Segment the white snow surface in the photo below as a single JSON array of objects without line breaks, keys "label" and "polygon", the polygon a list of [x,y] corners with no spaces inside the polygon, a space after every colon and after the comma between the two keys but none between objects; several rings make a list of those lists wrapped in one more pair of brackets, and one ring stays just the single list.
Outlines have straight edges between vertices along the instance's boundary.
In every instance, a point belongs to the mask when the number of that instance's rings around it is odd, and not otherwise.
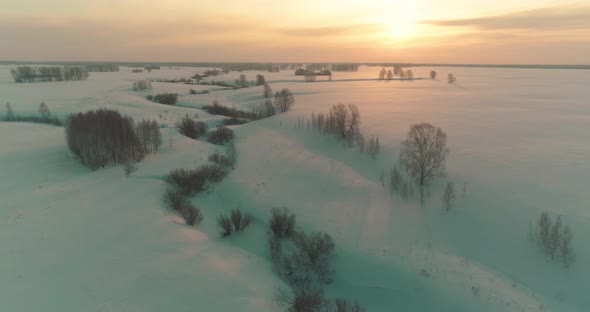
[{"label": "white snow surface", "polygon": [[[93,171],[83,167],[67,149],[63,128],[39,124],[0,122],[0,291],[1,311],[282,311],[273,301],[275,287],[286,287],[273,272],[264,237],[271,208],[285,206],[297,215],[298,229],[331,233],[336,243],[335,280],[325,288],[327,297],[343,297],[358,301],[369,311],[588,311],[590,307],[590,246],[584,241],[590,234],[590,194],[587,181],[590,174],[590,90],[587,86],[590,71],[566,70],[466,68],[412,68],[418,78],[435,69],[440,80],[394,81],[373,81],[380,68],[364,67],[357,73],[334,72],[333,81],[304,82],[289,71],[274,73],[243,71],[249,80],[262,73],[275,91],[289,87],[297,102],[291,112],[236,127],[237,168],[219,184],[191,199],[203,212],[205,220],[197,227],[187,227],[179,217],[166,212],[160,200],[167,184],[162,179],[171,169],[199,167],[219,147],[180,136],[173,125],[185,114],[212,125],[226,117],[210,115],[198,108],[215,100],[225,105],[248,109],[263,102],[261,86],[229,91],[217,86],[154,83],[150,92],[135,92],[130,88],[136,79],[186,79],[205,68],[162,69],[138,74],[125,67],[114,73],[91,73],[89,81],[16,84],[11,81],[8,66],[0,66],[0,105],[10,101],[17,115],[34,114],[43,100],[54,115],[64,118],[70,113],[105,107],[115,109],[136,119],[153,118],[164,125],[162,150],[139,163],[138,169],[127,178],[121,165]],[[424,206],[390,196],[379,180],[380,173],[392,167],[400,150],[400,144],[412,123],[429,122],[446,130],[451,151],[447,165],[448,177],[435,179]],[[364,134],[379,136],[383,149],[376,160],[330,138],[306,129],[295,128],[297,118],[327,110],[336,103],[358,105]],[[570,270],[548,261],[527,243],[528,226],[544,210],[560,216],[573,230],[576,262]],[[216,216],[237,207],[251,213],[256,221],[244,232],[224,240],[217,235]],[[447,180],[456,183],[457,203],[450,213],[443,212],[440,197]],[[177,108],[145,101],[145,95],[171,91],[181,94]],[[231,82],[241,73],[233,72],[208,79]],[[451,71],[458,79],[455,85],[446,84],[445,77]],[[189,95],[189,89],[212,90],[209,94]],[[430,272],[430,277],[421,276],[422,269]]]}]

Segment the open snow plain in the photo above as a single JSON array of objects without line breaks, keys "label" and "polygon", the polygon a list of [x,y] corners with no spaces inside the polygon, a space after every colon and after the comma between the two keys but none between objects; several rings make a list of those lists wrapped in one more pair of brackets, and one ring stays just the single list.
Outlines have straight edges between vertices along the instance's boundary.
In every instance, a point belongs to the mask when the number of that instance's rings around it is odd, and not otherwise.
[{"label": "open snow plain", "polygon": [[[127,178],[121,165],[94,171],[82,167],[66,146],[63,128],[32,123],[0,123],[0,311],[282,311],[273,301],[275,287],[285,286],[273,272],[266,244],[266,225],[272,207],[287,207],[297,215],[298,229],[331,233],[336,244],[335,281],[325,289],[326,296],[356,299],[369,311],[588,311],[590,307],[590,245],[585,241],[590,234],[590,87],[590,70],[563,70],[470,68],[413,68],[416,77],[427,77],[430,70],[437,70],[440,80],[374,81],[380,67],[363,67],[357,72],[334,72],[333,81],[304,82],[289,71],[274,73],[244,71],[249,80],[262,73],[275,92],[288,87],[296,96],[293,111],[232,128],[236,131],[237,168],[220,183],[191,199],[203,212],[205,220],[197,227],[184,227],[182,220],[166,212],[160,199],[166,187],[163,177],[172,169],[197,167],[219,147],[179,135],[173,124],[187,114],[212,126],[225,117],[211,115],[198,108],[215,100],[224,105],[247,109],[263,103],[262,86],[229,91],[219,87],[154,82],[151,92],[134,92],[131,87],[135,80],[188,78],[204,68],[163,69],[138,74],[125,67],[115,73],[92,73],[88,81],[14,84],[9,74],[10,66],[0,66],[0,103],[11,102],[16,115],[36,114],[39,103],[46,102],[53,115],[64,118],[70,113],[108,107],[137,119],[152,118],[164,125],[162,150],[139,163],[138,169]],[[447,163],[448,176],[434,181],[424,204],[392,197],[380,183],[380,174],[393,166],[410,125],[429,121],[447,132],[450,151]],[[324,135],[295,126],[298,118],[326,111],[336,103],[355,104],[360,110],[362,132],[379,137],[383,149],[375,160]],[[559,216],[572,227],[576,262],[569,270],[547,260],[527,242],[528,227],[544,210]],[[216,227],[216,216],[237,207],[251,213],[256,221],[243,233],[221,240]],[[442,209],[441,194],[447,180],[455,183],[457,196],[455,208],[448,214]],[[176,108],[147,101],[144,95],[171,91],[180,94]],[[241,73],[233,72],[208,79],[232,82]],[[446,74],[452,72],[458,78],[455,85],[446,84]],[[209,94],[189,95],[189,89],[210,90]]]}]

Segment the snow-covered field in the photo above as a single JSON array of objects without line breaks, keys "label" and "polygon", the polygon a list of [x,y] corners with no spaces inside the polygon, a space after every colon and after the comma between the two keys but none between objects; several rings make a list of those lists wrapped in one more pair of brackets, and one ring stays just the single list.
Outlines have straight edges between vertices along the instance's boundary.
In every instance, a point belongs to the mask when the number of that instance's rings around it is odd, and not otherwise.
[{"label": "snow-covered field", "polygon": [[[284,206],[296,213],[299,229],[331,233],[336,243],[335,281],[326,288],[326,296],[356,299],[370,311],[588,311],[590,307],[590,248],[585,239],[590,236],[590,193],[587,181],[590,176],[590,88],[590,71],[568,70],[462,68],[435,68],[440,80],[400,81],[370,81],[378,75],[379,67],[363,67],[356,73],[335,73],[332,81],[305,83],[290,72],[262,73],[275,91],[288,87],[295,94],[296,104],[291,112],[236,127],[237,169],[209,191],[191,199],[202,209],[205,219],[198,227],[187,228],[178,217],[166,213],[159,199],[166,187],[161,177],[174,168],[192,168],[204,163],[217,146],[180,136],[173,124],[185,114],[213,125],[220,119],[197,108],[216,100],[227,106],[250,108],[263,102],[261,86],[229,91],[213,86],[155,83],[151,93],[174,92],[181,94],[178,108],[145,101],[146,92],[135,92],[130,88],[137,79],[185,79],[205,69],[191,68],[167,69],[137,74],[124,67],[118,73],[92,73],[89,81],[18,84],[12,83],[8,66],[0,66],[0,105],[10,101],[17,115],[36,114],[39,102],[45,102],[53,114],[64,118],[69,113],[105,107],[116,109],[137,119],[152,118],[165,125],[163,150],[139,163],[138,169],[127,178],[121,165],[92,172],[80,165],[66,147],[63,128],[25,123],[0,123],[0,294],[0,311],[281,311],[272,301],[275,287],[284,285],[272,271],[264,235],[271,208]],[[430,195],[424,206],[390,197],[379,181],[380,172],[392,168],[410,124],[427,121],[446,130],[451,151],[447,165],[448,177],[439,179],[430,187]],[[376,161],[319,133],[294,127],[298,117],[307,117],[313,112],[325,112],[335,103],[356,104],[361,114],[363,133],[378,135],[383,148]],[[544,210],[560,216],[573,230],[576,262],[569,270],[547,260],[527,243],[528,226]],[[255,223],[243,233],[224,240],[217,236],[216,216],[237,207],[254,214]],[[457,187],[456,207],[448,214],[443,211],[440,198],[445,183],[452,180]],[[241,73],[231,72],[211,79],[233,81]],[[413,68],[416,77],[427,77],[431,68]],[[451,71],[458,79],[455,85],[446,84],[445,77]],[[209,94],[189,95],[189,89],[212,90]],[[244,71],[249,80],[259,72]],[[431,273],[427,278],[420,273],[423,269]]]}]

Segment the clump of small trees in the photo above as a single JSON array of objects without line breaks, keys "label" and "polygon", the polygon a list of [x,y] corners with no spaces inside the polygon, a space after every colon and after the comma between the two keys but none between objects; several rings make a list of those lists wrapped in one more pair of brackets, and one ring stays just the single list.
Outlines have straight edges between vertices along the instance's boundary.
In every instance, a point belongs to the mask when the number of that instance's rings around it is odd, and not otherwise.
[{"label": "clump of small trees", "polygon": [[162,94],[157,94],[154,96],[150,95],[146,96],[146,100],[147,99],[154,102],[167,105],[173,105],[177,104],[178,94],[174,93],[160,93]]},{"label": "clump of small trees", "polygon": [[[367,140],[360,130],[360,125],[361,121],[358,109],[355,105],[351,104],[347,106],[343,104],[338,104],[332,106],[328,114],[320,113],[318,114],[312,113],[310,125],[312,129],[328,134],[334,135],[339,139],[351,145],[357,145],[361,153],[368,152],[374,160],[380,150],[380,144],[378,136],[372,136]],[[303,127],[305,120],[299,118],[297,127]]]},{"label": "clump of small trees", "polygon": [[136,128],[136,132],[140,142],[142,149],[147,153],[156,153],[161,145],[162,141],[161,133],[159,124],[154,120],[142,120],[137,124]]},{"label": "clump of small trees", "polygon": [[572,243],[573,238],[571,230],[569,226],[562,223],[561,216],[558,216],[554,221],[547,212],[542,212],[534,229],[531,223],[529,226],[529,242],[534,246],[548,258],[553,261],[559,261],[567,268],[571,266],[575,260],[575,256]]},{"label": "clump of small trees", "polygon": [[181,120],[177,122],[176,126],[181,134],[192,139],[197,139],[201,136],[206,133],[207,129],[207,125],[201,121],[197,122],[190,118],[185,116]]},{"label": "clump of small trees", "polygon": [[141,80],[139,81],[134,82],[133,86],[133,90],[136,91],[140,91],[151,90],[152,88],[151,81]]},{"label": "clump of small trees", "polygon": [[[66,137],[69,148],[80,160],[82,164],[93,169],[104,166],[110,163],[122,163],[142,160],[145,154],[157,150],[160,143],[157,139],[162,136],[153,133],[159,131],[159,127],[155,127],[153,123],[149,121],[149,126],[140,129],[147,131],[141,135],[148,137],[149,142],[142,141],[131,117],[123,116],[116,111],[105,109],[100,109],[95,111],[73,114],[68,117],[66,124]],[[149,149],[143,149],[147,145]]]},{"label": "clump of small trees", "polygon": [[236,87],[239,87],[244,88],[249,86],[249,83],[245,75],[243,74],[242,73],[239,77],[239,79],[236,79],[235,82]]},{"label": "clump of small trees", "polygon": [[430,78],[432,79],[436,79],[437,75],[437,72],[435,71],[431,71],[430,74]]}]

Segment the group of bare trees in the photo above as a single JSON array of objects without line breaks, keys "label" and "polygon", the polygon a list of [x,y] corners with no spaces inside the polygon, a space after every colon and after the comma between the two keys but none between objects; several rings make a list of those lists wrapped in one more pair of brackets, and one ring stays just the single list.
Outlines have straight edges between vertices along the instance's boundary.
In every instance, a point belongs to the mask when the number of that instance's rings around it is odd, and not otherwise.
[{"label": "group of bare trees", "polygon": [[265,83],[263,89],[263,94],[264,98],[269,99],[273,96],[273,91],[269,84],[267,83]]},{"label": "group of bare trees", "polygon": [[134,82],[133,86],[133,90],[136,91],[141,91],[150,90],[152,89],[152,85],[150,81],[145,80],[142,80]]},{"label": "group of bare trees", "polygon": [[[370,136],[367,140],[360,130],[360,126],[361,120],[358,108],[354,104],[345,105],[340,103],[332,106],[327,114],[321,113],[312,113],[311,120],[307,120],[307,127],[328,134],[335,135],[338,139],[343,141],[350,145],[357,145],[361,153],[368,152],[374,160],[381,149],[378,136]],[[304,118],[298,118],[296,127],[301,128],[305,126],[306,122]]]},{"label": "group of bare trees", "polygon": [[396,75],[400,77],[400,80],[413,80],[414,78],[414,74],[412,70],[409,70],[405,71],[399,66],[394,66],[393,70],[388,70],[384,67],[380,70],[379,75],[379,80],[391,80],[395,77],[393,76]]},{"label": "group of bare trees", "polygon": [[529,242],[535,246],[551,260],[556,261],[560,261],[566,268],[571,266],[575,259],[572,242],[573,237],[570,227],[562,224],[561,216],[557,216],[554,222],[551,217],[547,212],[543,212],[539,217],[535,228],[531,225],[529,225]]},{"label": "group of bare trees", "polygon": [[249,86],[249,83],[245,75],[243,74],[242,73],[239,77],[239,79],[236,79],[235,82],[236,87],[241,88],[239,87],[244,88]]},{"label": "group of bare trees", "polygon": [[103,167],[110,163],[122,163],[141,160],[145,154],[157,151],[161,141],[161,137],[159,127],[156,122],[144,121],[140,123],[141,127],[136,128],[131,117],[123,116],[114,110],[100,109],[95,111],[73,114],[68,117],[66,129],[66,137],[69,148],[80,160],[87,167],[94,168]]},{"label": "group of bare trees", "polygon": [[11,74],[15,82],[20,83],[26,82],[49,81],[56,81],[85,80],[89,77],[89,73],[85,67],[77,66],[69,66],[61,67],[57,66],[51,67],[41,67],[19,66],[10,70]]},{"label": "group of bare trees", "polygon": [[259,74],[257,75],[256,76],[256,86],[266,85],[266,81],[264,75]]}]

